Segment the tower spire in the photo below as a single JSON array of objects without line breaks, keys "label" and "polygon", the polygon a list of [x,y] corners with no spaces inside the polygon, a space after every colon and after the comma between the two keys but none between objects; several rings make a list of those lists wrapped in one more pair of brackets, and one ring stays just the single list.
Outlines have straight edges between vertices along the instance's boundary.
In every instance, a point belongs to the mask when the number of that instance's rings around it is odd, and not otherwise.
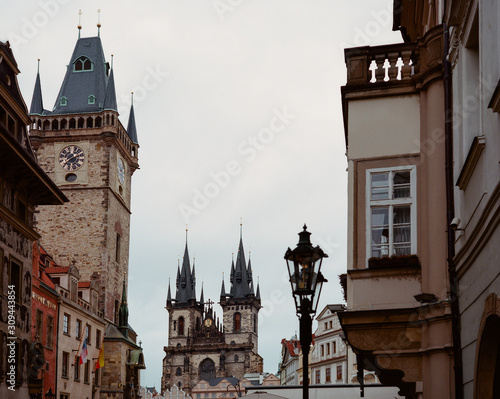
[{"label": "tower spire", "polygon": [[138,144],[137,133],[135,121],[135,117],[133,103],[133,91],[131,94],[131,105],[128,123],[127,129],[127,133],[132,141],[133,143]]},{"label": "tower spire", "polygon": [[111,68],[106,87],[106,90],[104,102],[104,109],[118,111],[117,104],[115,86],[114,80],[113,61],[113,55],[111,55]]},{"label": "tower spire", "polygon": [[98,37],[100,37],[100,27],[101,29],[100,15],[101,9],[99,9],[97,10],[98,16],[98,20],[97,24],[98,30]]},{"label": "tower spire", "polygon": [[123,335],[126,337],[128,336],[128,316],[129,314],[127,301],[126,284],[126,272],[124,272],[122,299],[119,311],[119,321],[118,326]]},{"label": "tower spire", "polygon": [[39,70],[40,64],[40,59],[38,59],[38,64],[37,73],[34,90],[30,109],[30,114],[35,114],[42,115],[43,113],[43,104],[41,87],[41,83]]},{"label": "tower spire", "polygon": [[81,8],[78,13],[79,17],[78,30],[78,39],[80,39],[81,35],[81,31],[82,27],[81,22],[81,17],[82,13]]}]

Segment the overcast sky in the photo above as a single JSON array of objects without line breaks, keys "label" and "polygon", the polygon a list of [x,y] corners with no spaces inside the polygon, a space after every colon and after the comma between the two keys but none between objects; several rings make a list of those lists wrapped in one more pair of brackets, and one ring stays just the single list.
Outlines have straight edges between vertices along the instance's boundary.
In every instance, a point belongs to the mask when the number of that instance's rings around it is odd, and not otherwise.
[{"label": "overcast sky", "polygon": [[343,48],[401,42],[401,34],[392,32],[392,0],[197,0],[98,1],[90,0],[26,0],[0,2],[0,41],[10,40],[20,70],[19,85],[29,108],[39,59],[45,109],[52,109],[77,39],[78,9],[82,9],[82,37],[97,36],[97,9],[101,8],[101,36],[107,61],[114,53],[114,70],[121,122],[127,126],[131,90],[135,92],[135,111],[139,142],[139,169],[133,174],[129,286],[129,321],[142,340],[147,368],[142,374],[142,385],[160,387],[163,348],[168,342],[165,302],[170,277],[174,294],[176,269],[184,250],[186,224],[191,259],[196,258],[197,296],[203,281],[205,299],[219,300],[223,272],[227,289],[232,256],[238,249],[241,218],[246,257],[250,251],[254,278],[260,281],[262,300],[259,335],[259,352],[264,359],[264,371],[277,373],[282,338],[290,338],[299,329],[283,258],[286,248],[296,246],[303,223],[307,223],[313,245],[319,244],[329,256],[322,266],[329,281],[324,287],[319,306],[343,302],[338,276],[346,270],[346,161],[340,90],[346,79]]}]

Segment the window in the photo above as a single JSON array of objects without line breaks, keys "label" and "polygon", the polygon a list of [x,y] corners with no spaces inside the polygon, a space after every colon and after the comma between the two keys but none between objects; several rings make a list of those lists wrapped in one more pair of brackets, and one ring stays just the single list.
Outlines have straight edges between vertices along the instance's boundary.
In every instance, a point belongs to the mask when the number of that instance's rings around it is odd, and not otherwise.
[{"label": "window", "polygon": [[327,383],[331,382],[331,368],[326,368],[326,377],[325,382]]},{"label": "window", "polygon": [[36,339],[41,343],[43,344],[43,312],[39,309],[37,309],[36,312],[36,327],[35,325],[36,330],[34,331],[36,331],[35,335],[36,335],[35,339]]},{"label": "window", "polygon": [[90,345],[91,345],[91,337],[92,339],[91,332],[91,327],[92,326],[88,325],[86,327],[87,332],[86,330],[87,344]]},{"label": "window", "polygon": [[117,233],[116,238],[116,251],[115,256],[116,262],[120,262],[120,252],[121,242],[121,238],[120,234]]},{"label": "window", "polygon": [[89,366],[90,362],[88,361],[86,361],[84,365],[84,383],[89,383],[89,372],[90,368]]},{"label": "window", "polygon": [[235,313],[234,316],[234,332],[240,332],[241,330],[241,314],[239,313]]},{"label": "window", "polygon": [[81,339],[82,331],[82,321],[78,319],[76,321],[76,339],[80,340]]},{"label": "window", "polygon": [[330,355],[330,343],[327,343],[326,345],[326,349],[327,355]]},{"label": "window", "polygon": [[320,374],[320,370],[316,370],[315,375],[315,384],[319,384],[321,383]]},{"label": "window", "polygon": [[324,324],[324,329],[327,330],[328,328],[328,324],[326,321]]},{"label": "window", "polygon": [[330,328],[333,328],[333,321],[330,321],[329,324],[330,324]]},{"label": "window", "polygon": [[68,314],[64,314],[63,317],[63,334],[70,335],[69,327],[70,323],[70,317]]},{"label": "window", "polygon": [[22,268],[21,264],[11,258],[10,264],[9,285],[14,285],[15,297],[16,302],[20,303],[21,299],[22,285],[21,278],[22,272]]},{"label": "window", "polygon": [[323,357],[325,354],[325,350],[324,345],[321,345],[321,356]]},{"label": "window", "polygon": [[69,363],[69,353],[65,352],[63,352],[62,359],[62,377],[68,377]]},{"label": "window", "polygon": [[182,369],[179,367],[177,367],[176,371],[176,375],[179,376],[183,375],[182,374]]},{"label": "window", "polygon": [[48,348],[52,348],[53,347],[54,329],[54,319],[52,316],[48,315],[47,318],[47,330],[46,341],[46,345]]},{"label": "window", "polygon": [[68,399],[70,398],[69,394],[67,394],[61,393],[60,395],[60,399]]},{"label": "window", "polygon": [[180,316],[178,320],[179,328],[178,335],[184,335],[184,319],[181,315],[181,318]]},{"label": "window", "polygon": [[63,96],[63,98],[62,96],[59,102],[60,106],[67,106],[68,104],[68,100],[67,98]]},{"label": "window", "polygon": [[93,65],[92,61],[88,58],[84,56],[80,56],[74,63],[74,67],[73,71],[75,72],[92,71],[93,69]]},{"label": "window", "polygon": [[99,374],[100,369],[96,369],[94,372],[94,384],[95,386],[99,386],[100,385],[99,382],[100,372]]},{"label": "window", "polygon": [[101,331],[98,329],[96,329],[96,348],[100,348],[101,342]]},{"label": "window", "polygon": [[80,375],[80,357],[77,356],[75,359],[74,372],[74,379],[75,381],[79,381]]},{"label": "window", "polygon": [[367,210],[367,257],[382,257],[396,255],[409,255],[416,252],[416,195],[415,191],[416,183],[416,171],[415,166],[409,167],[398,167],[387,170],[379,169],[367,170],[367,202],[369,206]]},{"label": "window", "polygon": [[88,104],[95,104],[95,99],[96,99],[94,95],[90,95],[88,98]]},{"label": "window", "polygon": [[338,365],[337,368],[337,381],[342,380],[342,365]]},{"label": "window", "polygon": [[213,360],[209,358],[205,358],[200,364],[199,369],[199,376],[201,380],[209,381],[215,378],[215,364]]},{"label": "window", "polygon": [[335,354],[336,352],[336,341],[333,341],[332,344],[332,353]]}]

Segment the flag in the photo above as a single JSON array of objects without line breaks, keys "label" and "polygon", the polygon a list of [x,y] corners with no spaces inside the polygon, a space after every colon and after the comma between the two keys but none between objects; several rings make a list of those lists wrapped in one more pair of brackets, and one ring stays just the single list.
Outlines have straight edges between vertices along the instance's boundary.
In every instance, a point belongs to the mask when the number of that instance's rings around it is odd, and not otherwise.
[{"label": "flag", "polygon": [[95,367],[96,370],[100,368],[104,367],[104,357],[103,348],[104,344],[102,343],[101,342],[101,347],[99,353],[98,358],[96,362]]},{"label": "flag", "polygon": [[86,362],[87,360],[88,353],[87,348],[87,339],[86,337],[83,343],[82,349],[79,358],[80,356],[79,364],[82,364]]}]

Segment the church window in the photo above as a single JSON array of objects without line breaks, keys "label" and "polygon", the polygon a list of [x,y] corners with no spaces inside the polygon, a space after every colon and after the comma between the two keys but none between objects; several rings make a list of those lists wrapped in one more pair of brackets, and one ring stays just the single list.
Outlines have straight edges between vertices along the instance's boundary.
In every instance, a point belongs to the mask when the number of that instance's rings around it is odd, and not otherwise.
[{"label": "church window", "polygon": [[179,326],[177,327],[179,328],[178,335],[184,335],[184,319],[181,315],[181,317],[179,317],[178,322]]},{"label": "church window", "polygon": [[238,355],[235,355],[234,358],[234,362],[238,362],[239,360],[239,359]]},{"label": "church window", "polygon": [[241,331],[241,314],[239,313],[235,313],[234,316],[234,332],[238,332]]},{"label": "church window", "polygon": [[63,96],[62,98],[61,96],[60,102],[60,106],[67,106],[68,102],[68,99],[67,98]]},{"label": "church window", "polygon": [[178,376],[182,375],[182,370],[179,366],[176,370],[176,375]]},{"label": "church window", "polygon": [[117,233],[116,238],[116,246],[115,250],[116,250],[115,256],[116,262],[120,262],[121,237],[120,234]]},{"label": "church window", "polygon": [[73,65],[74,67],[73,71],[75,72],[92,71],[93,69],[93,63],[88,57],[82,56],[75,61]]},{"label": "church window", "polygon": [[209,381],[215,378],[215,365],[214,361],[208,358],[207,358],[201,362],[199,368],[199,375],[200,379],[207,381]]},{"label": "church window", "polygon": [[174,320],[173,323],[173,330],[176,331],[177,325],[177,321]]},{"label": "church window", "polygon": [[95,104],[95,99],[96,99],[94,95],[90,95],[88,98],[88,104]]}]

